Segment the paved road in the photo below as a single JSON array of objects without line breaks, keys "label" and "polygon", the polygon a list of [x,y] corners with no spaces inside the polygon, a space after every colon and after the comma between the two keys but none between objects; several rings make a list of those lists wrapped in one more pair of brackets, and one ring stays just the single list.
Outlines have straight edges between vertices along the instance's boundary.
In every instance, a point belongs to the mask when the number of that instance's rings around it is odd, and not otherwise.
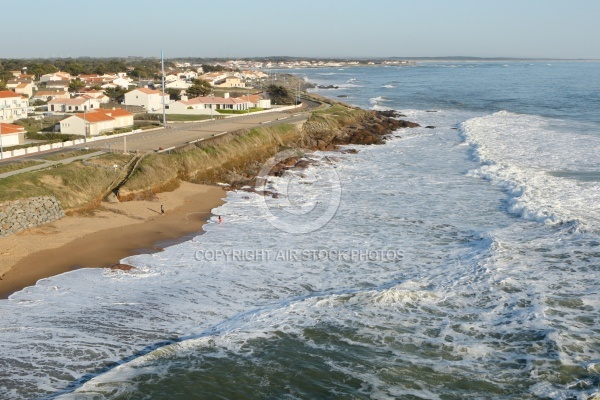
[{"label": "paved road", "polygon": [[169,124],[167,129],[144,132],[123,137],[95,141],[73,147],[57,149],[32,155],[26,155],[5,160],[0,163],[9,163],[22,160],[41,159],[52,154],[79,148],[89,148],[107,151],[123,151],[125,147],[128,152],[137,151],[143,152],[164,150],[181,146],[194,141],[202,140],[241,129],[273,125],[281,123],[301,123],[307,120],[310,115],[310,111],[321,104],[303,98],[304,107],[284,112],[275,111],[262,114],[252,114],[219,120],[191,123]]},{"label": "paved road", "polygon": [[124,145],[129,152],[137,151],[143,152],[163,150],[181,146],[194,141],[202,140],[237,130],[281,123],[297,123],[305,121],[310,115],[306,113],[291,114],[283,112],[272,112],[263,114],[237,117],[228,119],[181,124],[169,124],[167,129],[145,132],[128,136],[91,142],[75,147],[85,147],[116,151],[123,151]]}]

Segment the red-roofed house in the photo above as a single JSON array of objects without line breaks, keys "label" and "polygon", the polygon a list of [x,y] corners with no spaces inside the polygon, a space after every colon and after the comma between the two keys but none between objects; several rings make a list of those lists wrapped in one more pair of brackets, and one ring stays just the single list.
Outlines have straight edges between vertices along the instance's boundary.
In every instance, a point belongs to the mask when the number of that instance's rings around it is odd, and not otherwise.
[{"label": "red-roofed house", "polygon": [[27,112],[29,105],[28,99],[17,93],[10,91],[0,91],[0,122],[12,122],[15,120],[27,117]]},{"label": "red-roofed house", "polygon": [[[124,104],[127,105],[134,105],[141,106],[145,107],[147,111],[153,111],[162,110],[162,92],[158,90],[154,90],[145,88],[138,88],[124,94],[125,99]],[[170,102],[168,94],[165,94],[166,104]]]},{"label": "red-roofed house", "polygon": [[25,135],[25,130],[23,126],[12,124],[4,123],[0,123],[0,129],[2,144],[3,147],[15,146],[20,145],[24,143]]},{"label": "red-roofed house", "polygon": [[133,126],[133,114],[121,109],[115,109],[109,110],[100,109],[85,113],[76,114],[65,119],[60,122],[60,127],[61,133],[70,134],[84,135],[87,126],[88,136],[94,136],[113,131],[115,129],[129,126]]},{"label": "red-roofed house", "polygon": [[95,113],[101,113],[115,119],[115,124],[114,128],[120,128],[124,127],[133,126],[134,124],[133,114],[123,109],[119,108],[114,108],[110,109],[97,109]]}]

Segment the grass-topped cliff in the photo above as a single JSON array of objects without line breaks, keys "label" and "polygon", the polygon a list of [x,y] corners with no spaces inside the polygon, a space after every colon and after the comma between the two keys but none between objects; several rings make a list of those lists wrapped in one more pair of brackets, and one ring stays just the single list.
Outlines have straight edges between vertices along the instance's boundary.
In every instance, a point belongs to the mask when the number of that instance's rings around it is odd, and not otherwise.
[{"label": "grass-topped cliff", "polygon": [[[282,149],[295,148],[307,151],[331,149],[340,144],[378,144],[384,142],[383,135],[412,124],[392,118],[391,113],[368,111],[333,102],[331,106],[314,112],[303,126],[284,124],[234,132],[220,137],[185,146],[169,153],[151,153],[141,159],[127,180],[119,187],[119,198],[123,201],[150,196],[154,193],[173,190],[182,181],[213,184],[226,183],[238,187],[251,183],[264,161]],[[91,159],[89,163],[76,162],[46,170],[22,174],[0,180],[0,202],[34,196],[56,196],[65,210],[93,208],[107,195],[109,189],[126,176],[126,170],[115,171],[105,167],[115,164],[124,165],[131,161],[131,156],[108,154]]]}]

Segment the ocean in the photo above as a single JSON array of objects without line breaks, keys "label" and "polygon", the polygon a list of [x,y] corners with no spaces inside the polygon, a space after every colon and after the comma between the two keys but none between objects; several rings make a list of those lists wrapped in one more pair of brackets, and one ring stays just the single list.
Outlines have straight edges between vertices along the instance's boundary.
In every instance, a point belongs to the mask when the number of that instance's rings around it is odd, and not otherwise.
[{"label": "ocean", "polygon": [[0,399],[583,399],[600,398],[600,79],[600,62],[428,62],[409,67],[364,67],[286,70],[315,83],[339,87],[313,91],[363,108],[398,111],[423,127],[396,131],[383,146],[347,146],[358,153],[322,152],[307,154],[308,168],[260,181],[262,188],[280,194],[276,199],[243,191],[229,192],[225,204],[214,210],[215,215],[197,237],[154,254],[136,255],[121,261],[138,267],[130,272],[86,268],[49,278],[0,301]]}]

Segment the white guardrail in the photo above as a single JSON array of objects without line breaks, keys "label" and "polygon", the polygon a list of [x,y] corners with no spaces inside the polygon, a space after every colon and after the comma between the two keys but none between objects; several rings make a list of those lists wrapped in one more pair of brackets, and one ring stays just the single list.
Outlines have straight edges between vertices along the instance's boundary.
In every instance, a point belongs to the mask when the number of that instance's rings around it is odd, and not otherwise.
[{"label": "white guardrail", "polygon": [[[84,139],[78,139],[76,140],[36,146],[15,150],[2,151],[0,159],[3,160],[24,155],[55,149],[69,147],[86,143]],[[94,141],[98,141],[126,136],[142,132],[147,132],[164,129],[162,126],[157,128],[147,129],[146,130],[138,129],[129,132],[104,136],[97,136],[87,139],[88,142]],[[241,114],[238,116],[254,115],[280,111],[285,111],[300,107],[303,104],[290,106],[274,107],[271,109],[252,113],[250,114]],[[224,133],[220,133],[212,136],[218,136]],[[280,118],[276,120],[286,119],[284,118]],[[198,121],[192,121],[197,123]]]}]

